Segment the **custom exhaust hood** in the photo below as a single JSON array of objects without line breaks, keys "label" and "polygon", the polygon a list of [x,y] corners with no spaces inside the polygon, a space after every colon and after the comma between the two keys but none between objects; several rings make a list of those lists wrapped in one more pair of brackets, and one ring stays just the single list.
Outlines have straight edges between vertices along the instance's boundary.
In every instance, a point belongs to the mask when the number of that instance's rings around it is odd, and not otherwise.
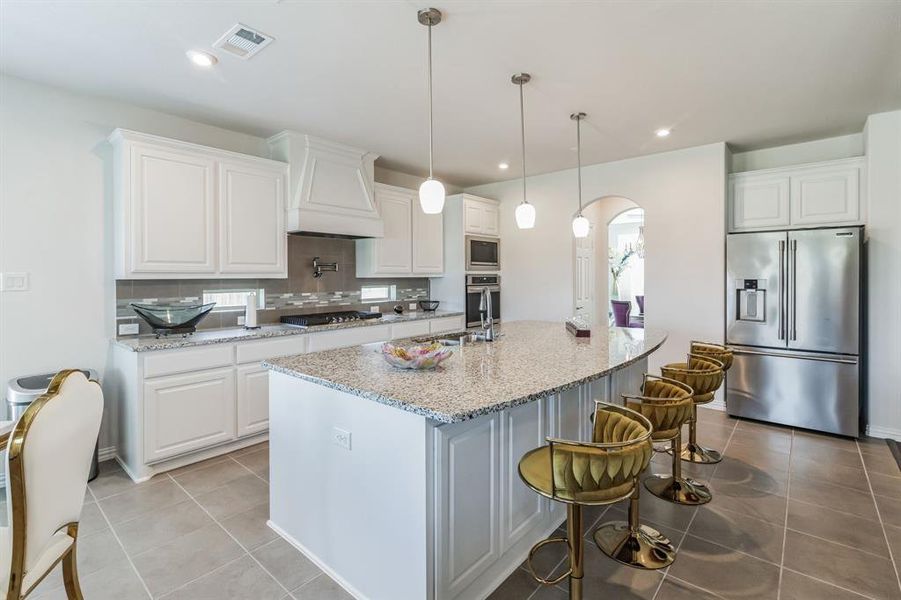
[{"label": "custom exhaust hood", "polygon": [[291,131],[284,131],[268,139],[273,158],[290,163],[290,185],[286,215],[288,233],[325,237],[360,238],[384,237],[384,226],[373,196],[374,162],[378,155],[360,149]]}]

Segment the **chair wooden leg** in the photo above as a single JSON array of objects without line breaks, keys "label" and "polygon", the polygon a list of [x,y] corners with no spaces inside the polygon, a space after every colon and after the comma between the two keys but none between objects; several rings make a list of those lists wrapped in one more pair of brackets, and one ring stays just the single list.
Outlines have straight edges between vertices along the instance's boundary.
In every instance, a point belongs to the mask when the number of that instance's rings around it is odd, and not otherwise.
[{"label": "chair wooden leg", "polygon": [[77,523],[69,527],[69,535],[75,539],[70,549],[62,560],[63,574],[63,579],[68,600],[84,600],[80,586],[77,569]]}]

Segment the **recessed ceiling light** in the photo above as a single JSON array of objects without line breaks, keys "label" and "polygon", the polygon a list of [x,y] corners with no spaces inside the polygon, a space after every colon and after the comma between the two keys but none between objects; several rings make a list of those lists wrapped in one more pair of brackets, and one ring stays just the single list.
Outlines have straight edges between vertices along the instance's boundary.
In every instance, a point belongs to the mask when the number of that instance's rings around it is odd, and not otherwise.
[{"label": "recessed ceiling light", "polygon": [[195,50],[189,50],[186,54],[193,64],[199,67],[208,68],[214,66],[218,61],[217,57],[209,53]]},{"label": "recessed ceiling light", "polygon": [[671,130],[667,128],[662,128],[657,130],[656,130],[655,134],[657,137],[664,138],[669,136],[671,132]]},{"label": "recessed ceiling light", "polygon": [[498,164],[498,168],[502,170],[505,170],[509,168],[509,164],[506,162],[502,162]]}]

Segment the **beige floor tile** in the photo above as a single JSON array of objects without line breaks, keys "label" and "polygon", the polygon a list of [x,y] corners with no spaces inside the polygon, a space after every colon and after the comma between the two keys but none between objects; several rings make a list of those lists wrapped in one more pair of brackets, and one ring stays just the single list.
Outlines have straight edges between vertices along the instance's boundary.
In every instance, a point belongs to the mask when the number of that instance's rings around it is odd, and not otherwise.
[{"label": "beige floor tile", "polygon": [[789,500],[788,527],[798,531],[850,546],[888,558],[888,553],[881,525],[878,522],[834,511],[821,506]]},{"label": "beige floor tile", "polygon": [[882,521],[886,524],[897,527],[901,527],[901,496],[887,497],[889,496],[875,496],[876,501]]},{"label": "beige floor tile", "polygon": [[[660,583],[662,576],[661,572],[640,570],[625,566],[605,556],[594,548],[587,546],[585,554],[583,587],[584,595],[584,600],[609,600],[614,598],[618,600],[652,599]],[[568,582],[565,580],[557,586],[562,590],[568,590]]]},{"label": "beige floor tile", "polygon": [[99,504],[111,523],[116,524],[139,517],[188,500],[188,495],[168,477],[150,485],[143,485],[100,500]]},{"label": "beige floor tile", "polygon": [[800,452],[810,452],[814,453],[829,449],[843,450],[853,453],[857,453],[858,449],[856,441],[854,439],[802,430],[795,430],[794,449]]},{"label": "beige floor tile", "polygon": [[193,580],[209,573],[214,570],[239,557],[243,552],[239,545],[217,525],[213,524],[176,539],[169,543],[132,557],[135,566],[151,592],[155,597],[172,591]]},{"label": "beige floor tile", "polygon": [[100,509],[96,503],[90,503],[83,506],[79,522],[79,536],[83,537],[108,530],[109,526]]},{"label": "beige floor tile", "polygon": [[352,596],[339,585],[327,576],[323,574],[293,592],[293,596],[295,600],[353,600]]},{"label": "beige floor tile", "polygon": [[268,474],[269,464],[269,454],[268,449],[263,449],[261,451],[239,455],[234,457],[234,459],[251,471],[257,474]]},{"label": "beige floor tile", "polygon": [[893,477],[873,472],[868,474],[874,494],[891,497],[901,497],[901,477]]},{"label": "beige floor tile", "polygon": [[269,442],[265,441],[260,443],[249,446],[232,452],[229,456],[236,457],[240,456],[244,454],[253,453],[263,450],[269,450]]},{"label": "beige floor tile", "polygon": [[686,582],[678,581],[671,577],[666,577],[660,588],[655,600],[717,600],[718,597]]},{"label": "beige floor tile", "polygon": [[113,526],[127,552],[133,556],[163,545],[192,532],[212,524],[212,520],[192,499],[177,504]]},{"label": "beige floor tile", "polygon": [[855,590],[865,595],[875,598],[897,598],[899,593],[898,583],[891,562],[887,559],[861,552],[855,549],[819,539],[789,530],[786,535],[785,567],[833,584],[843,588]]},{"label": "beige floor tile", "polygon": [[715,501],[699,508],[698,512],[689,529],[690,534],[771,562],[779,563],[781,559],[784,531],[784,526],[749,517],[742,513],[732,512],[718,507]]},{"label": "beige floor tile", "polygon": [[897,564],[901,565],[901,527],[896,527],[889,525],[885,525],[885,531],[888,542],[891,549],[893,558]]},{"label": "beige floor tile", "polygon": [[679,555],[669,571],[675,577],[729,599],[776,599],[779,577],[779,566],[694,537],[689,534],[679,549]]},{"label": "beige floor tile", "polygon": [[857,469],[861,469],[861,462],[860,453],[855,450],[843,449],[828,445],[823,446],[811,445],[800,445],[796,442],[792,454],[803,459],[819,461],[826,464]]},{"label": "beige floor tile", "polygon": [[251,553],[263,566],[270,573],[288,590],[293,590],[310,581],[321,573],[320,569],[296,549],[283,539],[279,538],[255,550]]},{"label": "beige floor tile", "polygon": [[[120,562],[87,575],[79,574],[81,590],[86,600],[149,600],[148,594],[134,570],[128,562]],[[29,600],[67,600],[65,589],[61,586],[45,593],[35,593],[28,596]]]},{"label": "beige floor tile", "polygon": [[868,472],[873,473],[896,477],[901,477],[901,470],[893,456],[888,456],[873,454],[863,454],[863,460]]},{"label": "beige floor tile", "polygon": [[88,486],[93,494],[97,499],[101,499],[140,487],[145,487],[159,482],[168,478],[164,475],[159,475],[145,482],[139,483],[134,483],[121,467],[115,460],[100,462],[99,472],[98,477],[93,481],[89,482]]},{"label": "beige floor tile", "polygon": [[832,585],[791,571],[785,570],[782,575],[781,592],[780,596],[781,600],[860,600],[865,597],[855,593],[838,588]]},{"label": "beige floor tile", "polygon": [[715,487],[720,483],[739,485],[762,492],[781,495],[787,495],[789,475],[787,471],[763,469],[749,464],[740,459],[727,454],[717,466],[712,482]]},{"label": "beige floor tile", "polygon": [[196,501],[208,511],[216,520],[222,520],[268,501],[268,484],[253,474],[248,473],[216,489],[195,497]]},{"label": "beige floor tile", "polygon": [[724,411],[699,406],[697,410],[698,422],[701,423],[716,423],[725,425],[731,428],[737,424],[737,419],[732,418]]},{"label": "beige floor tile", "polygon": [[538,590],[535,593],[529,600],[568,600],[569,596],[568,593],[555,586],[539,586]]},{"label": "beige floor tile", "polygon": [[717,482],[715,477],[714,496],[712,501],[721,508],[780,525],[784,524],[787,500],[785,496],[769,493],[742,485],[722,482]]},{"label": "beige floor tile", "polygon": [[[529,598],[535,591],[538,587],[538,585],[527,572],[517,569],[496,589],[488,596],[488,600],[523,600]],[[313,600],[318,598],[317,596],[308,594],[306,588],[309,586],[304,586],[294,593],[294,597],[298,600]]]},{"label": "beige floor tile", "polygon": [[223,567],[190,583],[163,597],[164,600],[279,600],[285,596],[285,590],[249,556],[245,555],[237,560],[229,563]]},{"label": "beige floor tile", "polygon": [[189,464],[167,472],[171,477],[181,476],[192,471],[203,469],[226,462],[231,462],[229,454],[225,454],[216,456],[197,462]]},{"label": "beige floor tile", "polygon": [[745,463],[767,471],[778,471],[783,472],[788,470],[789,466],[789,453],[775,450],[763,444],[753,444],[733,439],[725,451],[725,455],[741,461]]},{"label": "beige floor tile", "polygon": [[852,467],[846,467],[825,462],[820,459],[808,458],[804,455],[792,455],[792,477],[800,477],[853,488],[867,493],[869,492],[866,474],[860,466]]},{"label": "beige floor tile", "polygon": [[857,516],[877,521],[876,509],[872,498],[868,491],[861,491],[846,487],[834,485],[820,481],[791,476],[791,497],[801,501],[853,514]]},{"label": "beige floor tile", "polygon": [[191,495],[196,496],[216,489],[247,474],[247,470],[233,460],[227,459],[210,464],[203,468],[199,468],[172,475],[173,479]]},{"label": "beige floor tile", "polygon": [[241,544],[250,551],[279,537],[267,524],[269,516],[269,505],[267,501],[223,520],[222,524],[231,535]]},{"label": "beige floor tile", "polygon": [[[678,532],[684,532],[687,528],[697,507],[680,505],[663,500],[650,493],[645,486],[641,486],[639,504],[639,512],[643,521],[649,521],[667,527]],[[616,517],[609,517],[603,520],[623,519],[627,511],[628,500],[618,505],[620,512]]]},{"label": "beige floor tile", "polygon": [[861,452],[865,454],[892,456],[890,448],[885,439],[868,437],[862,437],[858,439],[858,446]]},{"label": "beige floor tile", "polygon": [[759,427],[752,429],[738,427],[732,436],[730,444],[749,446],[770,451],[786,454],[790,453],[792,442],[792,434],[790,430],[772,429],[761,428]]}]

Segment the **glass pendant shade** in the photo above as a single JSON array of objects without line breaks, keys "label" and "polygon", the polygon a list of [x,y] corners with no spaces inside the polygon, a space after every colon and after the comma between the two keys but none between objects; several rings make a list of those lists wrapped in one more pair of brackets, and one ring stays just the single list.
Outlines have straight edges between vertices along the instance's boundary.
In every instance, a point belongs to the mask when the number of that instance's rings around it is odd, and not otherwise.
[{"label": "glass pendant shade", "polygon": [[445,189],[442,183],[435,179],[429,178],[420,185],[419,192],[419,196],[421,207],[424,213],[429,214],[438,214],[442,212],[445,202]]},{"label": "glass pendant shade", "polygon": [[590,228],[589,220],[580,214],[573,220],[572,225],[573,234],[577,238],[584,238],[588,236]]},{"label": "glass pendant shade", "polygon": [[515,210],[515,218],[518,229],[530,229],[534,227],[536,216],[536,211],[533,205],[527,202],[521,202]]}]

